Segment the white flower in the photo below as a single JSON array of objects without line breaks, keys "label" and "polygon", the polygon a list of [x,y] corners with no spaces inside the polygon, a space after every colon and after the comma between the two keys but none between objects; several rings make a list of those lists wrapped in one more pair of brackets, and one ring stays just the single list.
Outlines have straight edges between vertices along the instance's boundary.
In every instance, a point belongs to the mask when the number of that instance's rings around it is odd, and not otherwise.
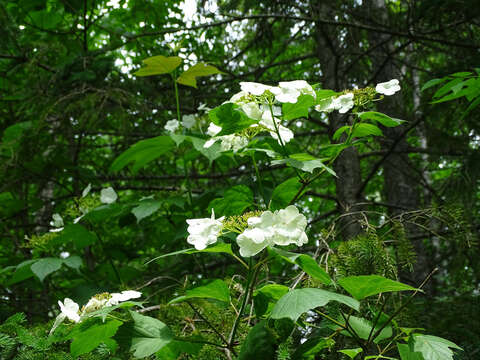
[{"label": "white flower", "polygon": [[180,124],[178,120],[174,119],[167,121],[166,125],[164,127],[165,130],[169,132],[173,133],[178,129]]},{"label": "white flower", "polygon": [[69,298],[65,298],[63,303],[60,301],[58,301],[58,304],[63,315],[70,320],[76,323],[80,321],[80,317],[78,313],[79,309],[79,305],[75,302]]},{"label": "white flower", "polygon": [[274,235],[273,228],[275,223],[274,214],[270,211],[265,211],[258,217],[250,217],[247,221],[249,228],[243,231],[237,238],[237,243],[240,248],[240,254],[244,257],[248,257],[256,255],[268,246],[272,245],[272,240]]},{"label": "white flower", "polygon": [[84,188],[82,192],[82,198],[86,197],[90,191],[91,190],[91,186],[90,182],[87,186],[87,187]]},{"label": "white flower", "polygon": [[207,246],[216,242],[220,232],[222,228],[222,222],[224,218],[215,219],[214,211],[212,208],[212,213],[211,218],[192,219],[188,219],[187,222],[189,226],[187,230],[190,234],[187,238],[187,242],[193,245],[198,250],[204,250]]},{"label": "white flower", "polygon": [[80,322],[80,316],[78,313],[79,309],[79,305],[69,298],[65,298],[63,304],[60,300],[58,302],[61,312],[57,317],[51,329],[49,334],[51,335],[60,324],[67,318],[72,321],[76,323]]},{"label": "white flower", "polygon": [[89,300],[86,305],[83,306],[82,311],[82,316],[86,314],[91,312],[96,311],[102,308],[107,305],[108,299],[109,298],[101,298],[97,295],[89,299]]},{"label": "white flower", "polygon": [[245,92],[253,95],[258,96],[262,95],[265,91],[272,91],[273,87],[259,83],[251,82],[240,82],[240,84],[241,90]]},{"label": "white flower", "polygon": [[250,100],[248,98],[249,93],[247,91],[243,91],[243,90],[235,94],[230,98],[228,102],[239,104],[244,103],[250,102]]},{"label": "white flower", "polygon": [[63,227],[64,225],[63,219],[60,214],[56,213],[52,215],[52,220],[50,223],[50,225],[58,228],[59,227]]},{"label": "white flower", "polygon": [[212,122],[211,122],[207,130],[207,134],[210,136],[214,136],[218,134],[222,129],[222,127],[218,126]]},{"label": "white flower", "polygon": [[338,109],[340,113],[345,113],[351,109],[354,105],[353,99],[355,94],[351,93],[347,93],[338,97],[333,100],[334,106],[337,111]]},{"label": "white flower", "polygon": [[142,293],[137,291],[131,290],[125,290],[127,291],[123,291],[120,293],[110,293],[111,297],[107,302],[105,306],[113,306],[117,305],[122,302],[128,301],[128,300],[141,297]]},{"label": "white flower", "polygon": [[334,98],[332,97],[328,97],[330,98],[327,98],[320,100],[318,105],[315,106],[315,110],[319,112],[324,112],[331,113],[335,108]]},{"label": "white flower", "polygon": [[256,120],[260,120],[262,117],[263,112],[258,104],[254,102],[249,102],[241,105],[240,107],[245,114],[250,118]]},{"label": "white flower", "polygon": [[300,246],[308,242],[308,238],[305,232],[307,221],[305,216],[299,213],[298,209],[294,206],[290,204],[286,209],[278,210],[273,213],[270,211],[265,211],[258,217],[250,217],[247,221],[249,227],[242,232],[237,238],[237,243],[240,248],[240,254],[244,257],[248,257],[256,255],[268,246],[272,246],[276,245],[283,246],[294,243]]},{"label": "white flower", "polygon": [[299,213],[298,209],[295,206],[291,205],[286,208],[275,212],[276,217],[275,234],[274,242],[276,245],[285,246],[294,243],[300,246],[308,242],[308,239],[305,230],[308,221],[304,215]]},{"label": "white flower", "polygon": [[200,103],[200,104],[197,109],[198,111],[202,111],[207,112],[211,110],[211,108],[209,108],[206,104]]},{"label": "white flower", "polygon": [[231,150],[235,153],[248,145],[248,140],[247,138],[242,136],[238,136],[234,134],[229,134],[231,135],[227,135],[219,137],[218,139],[221,139],[221,151],[227,151]]},{"label": "white flower", "polygon": [[316,95],[313,89],[306,81],[302,80],[294,80],[296,81],[284,82],[280,82],[278,87],[271,89],[271,92],[275,95],[275,99],[280,102],[285,103],[285,102],[292,103],[297,103],[298,97],[302,94],[307,94],[312,96],[316,99]]},{"label": "white flower", "polygon": [[195,125],[196,121],[195,115],[191,114],[189,115],[183,115],[182,120],[182,124],[186,129],[190,129],[191,128]]},{"label": "white flower", "polygon": [[387,82],[377,84],[375,89],[377,93],[383,94],[389,96],[395,94],[396,92],[401,90],[401,88],[399,84],[399,80],[395,79],[393,79]]},{"label": "white flower", "polygon": [[[288,143],[294,137],[294,133],[286,127],[282,126],[279,120],[275,119],[275,124],[274,123],[270,111],[264,111],[262,118],[259,123],[269,130],[272,137],[277,140],[281,146],[280,138],[279,140],[277,132],[274,126],[276,125],[281,138],[284,143]],[[275,115],[275,108],[274,113]]]},{"label": "white flower", "polygon": [[118,196],[112,187],[109,187],[101,190],[101,195],[100,199],[101,203],[108,204],[114,203],[117,200]]}]

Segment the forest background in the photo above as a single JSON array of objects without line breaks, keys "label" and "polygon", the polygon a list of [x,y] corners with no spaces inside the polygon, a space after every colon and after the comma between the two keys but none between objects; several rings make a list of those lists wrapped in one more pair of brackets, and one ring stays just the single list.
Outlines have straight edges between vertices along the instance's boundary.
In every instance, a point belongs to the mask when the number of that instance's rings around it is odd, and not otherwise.
[{"label": "forest background", "polygon": [[[480,59],[480,8],[476,0],[366,1],[189,1],[185,4],[177,1],[7,0],[0,2],[0,159],[0,323],[16,312],[23,312],[32,327],[50,323],[57,312],[56,300],[68,297],[85,301],[94,293],[122,288],[141,289],[152,311],[168,316],[157,307],[179,289],[177,280],[233,275],[238,270],[227,256],[167,257],[145,264],[157,256],[186,248],[187,218],[209,217],[212,201],[230,196],[225,191],[236,185],[247,185],[253,192],[251,200],[243,198],[243,209],[254,209],[262,191],[270,198],[275,188],[294,175],[294,168],[272,163],[266,154],[256,157],[264,186],[260,188],[249,157],[205,150],[189,140],[164,152],[154,148],[135,159],[135,165],[111,166],[120,154],[141,140],[167,134],[164,125],[176,116],[175,93],[169,76],[135,77],[145,58],[158,55],[182,57],[185,69],[201,61],[215,66],[222,73],[197,79],[196,87],[178,85],[181,115],[194,115],[197,132],[204,134],[209,124],[207,109],[217,106],[239,91],[239,81],[253,81],[268,84],[301,79],[334,91],[371,86],[395,78],[400,80],[402,91],[378,104],[380,112],[406,121],[400,127],[381,127],[383,136],[371,137],[359,146],[345,148],[332,167],[338,176],[319,177],[296,202],[307,216],[310,242],[301,250],[319,257],[331,270],[344,275],[380,274],[417,286],[436,268],[425,288],[403,314],[404,322],[414,319],[433,334],[447,338],[465,349],[457,358],[474,359],[480,358],[479,286],[480,142],[479,81],[465,86],[465,81],[478,79]],[[311,112],[287,125],[295,132],[295,146],[318,158],[337,129],[349,121],[340,115]],[[96,214],[94,227],[78,224],[67,225],[57,241],[51,241],[52,216],[60,213],[64,220],[79,216],[79,206],[100,206],[100,190],[110,187],[118,194],[118,201]],[[22,262],[69,255],[72,264],[48,265],[41,278],[28,267],[18,267]],[[402,251],[402,263],[387,264],[377,257],[394,242],[394,251]],[[288,279],[288,263],[275,271]],[[82,198],[82,192],[89,185],[92,196]],[[194,202],[187,201],[189,189]]]}]

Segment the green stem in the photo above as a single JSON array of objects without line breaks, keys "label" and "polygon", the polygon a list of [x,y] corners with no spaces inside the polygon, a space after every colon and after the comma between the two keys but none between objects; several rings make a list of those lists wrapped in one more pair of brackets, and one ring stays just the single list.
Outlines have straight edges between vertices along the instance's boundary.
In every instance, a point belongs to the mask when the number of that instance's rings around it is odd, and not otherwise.
[{"label": "green stem", "polygon": [[207,325],[209,327],[217,334],[227,347],[229,343],[227,340],[224,336],[224,335],[219,332],[211,322],[196,309],[191,303],[187,301],[188,306],[189,305],[196,315],[200,317]]},{"label": "green stem", "polygon": [[266,207],[267,204],[263,186],[262,179],[260,175],[258,167],[256,163],[254,152],[253,152],[251,156],[257,179],[259,185],[259,189],[262,197]]},{"label": "green stem", "polygon": [[[229,342],[229,347],[233,352],[233,347],[236,333],[242,316],[249,298],[250,293],[250,289],[252,282],[253,275],[252,271],[253,267],[253,261],[251,256],[249,262],[247,280],[245,291],[239,311],[236,317],[230,334],[228,344]],[[255,272],[255,274],[258,270],[258,267]]]}]

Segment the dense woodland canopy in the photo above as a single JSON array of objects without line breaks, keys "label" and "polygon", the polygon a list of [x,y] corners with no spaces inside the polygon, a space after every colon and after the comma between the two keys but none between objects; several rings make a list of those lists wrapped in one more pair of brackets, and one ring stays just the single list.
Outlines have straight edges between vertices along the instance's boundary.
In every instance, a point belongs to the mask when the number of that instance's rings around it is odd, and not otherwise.
[{"label": "dense woodland canopy", "polygon": [[[407,327],[422,327],[463,347],[456,359],[480,358],[480,181],[480,44],[480,7],[477,0],[434,0],[262,1],[240,0],[165,1],[111,0],[4,0],[0,2],[0,258],[0,323],[19,311],[26,315],[26,327],[45,336],[58,312],[57,301],[68,297],[85,304],[93,294],[131,289],[141,290],[147,315],[158,318],[180,334],[202,329],[203,315],[195,309],[167,307],[168,301],[205,278],[231,279],[232,299],[242,297],[241,280],[245,270],[227,254],[202,254],[169,256],[148,262],[158,256],[191,247],[187,242],[187,219],[209,217],[212,206],[219,217],[267,208],[272,197],[284,208],[292,198],[307,218],[309,243],[294,251],[312,255],[332,277],[378,274],[417,287],[427,278],[423,291],[402,309],[398,319]],[[304,80],[320,89],[342,90],[369,88],[392,79],[400,80],[401,91],[374,104],[374,110],[405,121],[398,127],[379,126],[381,132],[332,155],[331,143],[342,143],[334,132],[353,121],[348,114],[309,111],[284,122],[296,135],[286,146],[289,153],[307,154],[313,159],[336,159],[330,165],[336,175],[302,172],[304,183],[295,180],[299,169],[269,158],[268,151],[283,152],[279,144],[267,136],[256,137],[249,145],[255,155],[203,147],[210,121],[208,112],[240,91],[240,82],[248,81],[274,85],[282,81]],[[176,117],[175,89],[170,75],[135,76],[146,58],[159,55],[183,58],[177,74],[202,61],[216,67],[221,73],[196,78],[196,87],[177,84],[180,115],[194,115],[194,127],[177,132],[193,138],[174,138],[167,144],[142,143],[146,151],[137,151],[133,164],[118,157],[139,141],[169,134],[164,125]],[[272,262],[261,281],[277,281],[289,286],[296,281],[297,264]],[[217,324],[230,323],[228,311],[206,310]],[[102,206],[101,190],[112,187],[118,196],[117,201]],[[195,358],[220,358],[224,355],[206,347]],[[340,353],[327,349],[315,358],[338,359]],[[35,359],[54,358],[29,347]],[[59,213],[66,228],[57,233],[48,230],[60,226]],[[387,312],[394,312],[403,301],[399,297]],[[296,335],[288,346],[299,346],[301,336]],[[248,328],[242,323],[238,331],[244,338]],[[76,224],[72,221],[93,208]],[[23,358],[9,349],[11,358]]]}]

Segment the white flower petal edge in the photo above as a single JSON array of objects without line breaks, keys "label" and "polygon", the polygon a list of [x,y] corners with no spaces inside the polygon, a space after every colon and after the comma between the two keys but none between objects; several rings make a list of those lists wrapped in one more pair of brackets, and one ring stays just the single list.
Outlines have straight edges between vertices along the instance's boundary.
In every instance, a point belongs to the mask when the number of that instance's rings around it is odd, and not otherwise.
[{"label": "white flower petal edge", "polygon": [[389,96],[395,94],[396,92],[401,90],[398,79],[393,79],[387,82],[377,84],[375,89],[378,93],[383,94]]},{"label": "white flower petal edge", "polygon": [[205,249],[209,245],[215,243],[222,228],[222,223],[224,216],[216,220],[213,208],[211,218],[191,219],[186,220],[187,224],[189,225],[187,230],[190,234],[187,238],[187,242],[193,245],[197,250],[201,250]]}]

